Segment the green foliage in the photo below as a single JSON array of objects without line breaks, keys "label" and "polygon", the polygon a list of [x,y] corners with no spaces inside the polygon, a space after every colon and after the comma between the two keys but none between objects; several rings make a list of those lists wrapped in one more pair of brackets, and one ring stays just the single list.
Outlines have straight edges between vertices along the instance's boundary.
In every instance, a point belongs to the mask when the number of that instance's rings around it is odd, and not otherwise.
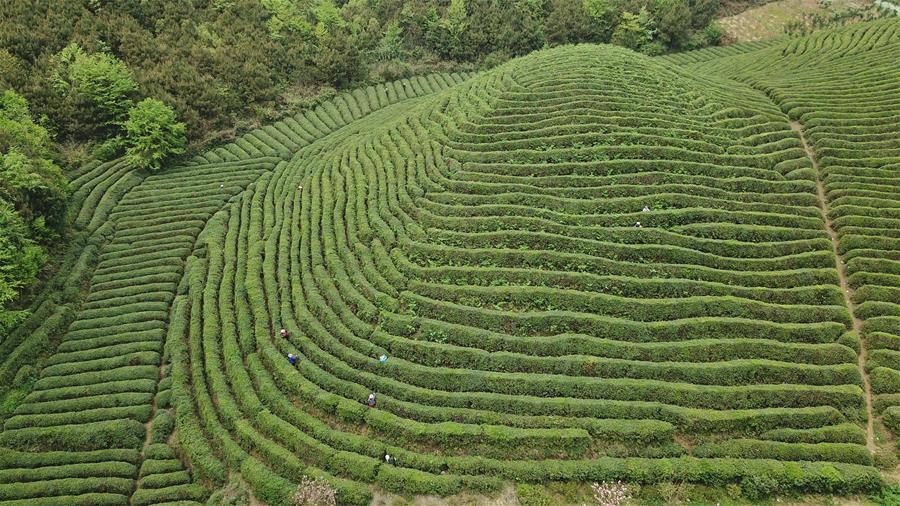
[{"label": "green foliage", "polygon": [[[799,491],[873,490],[881,484],[856,424],[863,405],[857,357],[846,334],[850,321],[833,271],[834,259],[821,225],[809,172],[791,181],[783,175],[808,168],[808,158],[777,108],[754,92],[722,81],[697,79],[619,48],[571,47],[514,60],[434,99],[423,99],[406,112],[364,119],[267,175],[218,214],[200,236],[182,290],[190,307],[179,305],[176,318],[192,322],[170,334],[179,340],[177,389],[176,408],[190,414],[232,470],[249,452],[280,476],[301,476],[318,467],[338,480],[377,484],[392,492],[451,494],[464,490],[494,490],[504,479],[532,485],[561,480],[699,483],[754,497]],[[349,99],[334,100],[301,120],[306,131],[327,132],[356,115]],[[423,83],[403,82],[352,95],[359,110],[409,95]],[[255,485],[279,501],[268,477],[258,473]],[[674,435],[683,435],[702,457],[687,457]],[[652,112],[660,118],[652,128],[631,113]],[[608,118],[611,123],[581,124],[574,118]],[[375,409],[363,404],[369,391],[379,394]],[[290,332],[286,339],[271,333],[281,326]],[[302,358],[293,366],[284,357],[289,352]],[[630,225],[638,217],[648,225],[638,230]],[[723,113],[714,127],[705,118]]]},{"label": "green foliage", "polygon": [[470,42],[478,51],[478,58],[486,59],[497,52],[511,56],[521,56],[546,45],[545,14],[542,3],[529,0],[498,0],[491,2],[475,2],[470,17],[473,23],[478,20],[479,24],[471,28],[469,35]]},{"label": "green foliage", "polygon": [[173,430],[175,422],[173,416],[166,410],[158,410],[156,416],[153,418],[151,434],[151,443],[166,443]]},{"label": "green foliage", "polygon": [[594,29],[601,34],[602,40],[608,40],[617,24],[620,13],[621,7],[618,0],[583,0],[583,5],[584,11],[594,26]]},{"label": "green foliage", "polygon": [[444,16],[439,16],[433,8],[429,13],[426,29],[426,39],[431,49],[443,57],[448,59],[461,60],[471,58],[470,33],[474,31],[474,27],[470,27],[469,17],[467,11],[467,0],[452,0]]},{"label": "green foliage", "polygon": [[526,484],[521,484],[516,486],[516,496],[519,502],[523,506],[552,506],[554,503],[554,499],[543,486]]},{"label": "green foliage", "polygon": [[60,230],[63,224],[66,205],[66,181],[59,168],[52,160],[53,140],[46,129],[32,120],[26,99],[8,89],[0,97],[0,198],[12,203],[22,218],[30,225],[39,218],[56,231]]},{"label": "green foliage", "polygon": [[[2,357],[36,356],[35,347],[54,347],[36,375],[4,365],[0,378],[35,383],[0,432],[0,498],[54,502],[45,481],[60,479],[59,489],[85,503],[138,504],[202,500],[206,492],[190,479],[220,485],[239,472],[258,500],[289,505],[303,476],[325,481],[342,504],[369,504],[373,485],[396,494],[492,493],[513,481],[524,504],[579,498],[578,483],[619,481],[640,484],[669,504],[709,487],[755,501],[774,494],[875,492],[885,484],[875,464],[891,463],[865,449],[865,396],[857,348],[875,345],[867,364],[885,424],[896,424],[898,346],[892,336],[900,324],[892,301],[891,264],[870,251],[894,251],[896,237],[864,233],[867,223],[890,224],[897,211],[888,198],[893,139],[853,114],[833,114],[805,103],[810,83],[841,78],[841,69],[857,60],[841,53],[854,42],[883,66],[844,75],[847,81],[891,73],[877,24],[821,52],[803,43],[799,61],[786,43],[765,53],[800,70],[790,79],[741,74],[740,81],[774,87],[769,93],[612,46],[572,46],[538,52],[470,78],[452,73],[408,78],[346,93],[149,177],[122,160],[82,168],[73,181],[76,219],[88,236],[58,285],[66,295],[36,304],[34,318],[0,347]],[[863,172],[869,193],[842,193],[842,178],[831,178],[827,206],[817,196],[818,174],[787,116],[807,120],[823,155],[817,161],[848,178]],[[377,24],[337,22],[334,4],[319,5],[315,52],[348,33],[364,41],[383,37]],[[842,228],[838,251],[847,251],[856,315],[867,319],[857,334],[846,306],[822,209]],[[466,3],[465,22],[490,26],[483,3]],[[353,1],[347,9],[359,13],[391,8]],[[823,75],[819,69],[834,53],[842,63]],[[853,132],[830,138],[831,127],[849,125]],[[514,34],[492,29],[490,37],[511,41]],[[378,394],[376,407],[364,404],[370,391]],[[221,12],[250,8],[236,1]],[[829,96],[822,85],[812,101]]]},{"label": "green foliage", "polygon": [[[123,120],[132,103],[132,99],[139,87],[131,71],[123,62],[113,55],[106,52],[87,53],[80,45],[74,43],[67,46],[50,60],[51,70],[49,81],[54,91],[62,101],[61,108],[72,108],[74,118],[60,118],[62,133],[80,138],[84,138],[94,134],[106,132]],[[80,130],[86,130],[87,135]]]},{"label": "green foliage", "polygon": [[583,0],[550,0],[550,8],[545,23],[545,28],[547,36],[547,42],[551,44],[562,44],[582,42],[595,42],[604,40],[598,26],[585,12],[585,5]]},{"label": "green foliage", "polygon": [[262,0],[260,4],[269,12],[270,16],[266,23],[271,39],[278,40],[284,38],[286,32],[292,35],[296,35],[302,38],[306,38],[311,36],[313,32],[313,27],[307,19],[305,13],[291,0]]},{"label": "green foliage", "polygon": [[336,6],[334,0],[318,0],[316,3],[312,13],[316,23],[316,29],[317,35],[323,31],[330,34],[336,29],[344,27],[346,23],[342,16],[340,11]]},{"label": "green foliage", "polygon": [[655,30],[653,23],[648,11],[643,8],[637,15],[626,11],[622,13],[620,22],[613,33],[611,41],[614,44],[638,51],[652,41]]},{"label": "green foliage", "polygon": [[403,41],[403,29],[398,23],[392,23],[386,27],[380,42],[376,50],[377,59],[381,61],[400,60],[404,58],[406,54],[406,50]]},{"label": "green foliage", "polygon": [[5,447],[27,451],[39,451],[62,450],[75,452],[80,451],[89,451],[108,448],[114,444],[125,444],[136,447],[138,443],[143,441],[145,435],[143,424],[133,419],[126,420],[116,420],[67,425],[58,425],[51,427],[32,427],[13,430],[6,430],[0,434],[0,441]]},{"label": "green foliage", "polygon": [[99,160],[106,161],[112,160],[121,155],[125,148],[125,141],[122,137],[117,135],[108,139],[94,148],[91,153],[92,156]]},{"label": "green foliage", "polygon": [[881,489],[878,494],[874,494],[867,497],[876,504],[884,506],[895,506],[900,505],[900,486],[887,486]]},{"label": "green foliage", "polygon": [[[38,116],[47,116],[49,125],[67,145],[67,159],[78,165],[92,150],[78,150],[77,144],[100,145],[95,154],[102,160],[116,153],[116,146],[103,143],[122,134],[120,127],[132,102],[148,96],[168,103],[186,125],[187,139],[193,144],[232,140],[235,130],[246,130],[294,108],[297,90],[328,84],[342,88],[364,83],[396,79],[434,70],[488,68],[510,56],[519,56],[548,45],[610,41],[624,11],[635,13],[645,6],[612,0],[508,0],[435,2],[422,0],[396,3],[275,0],[231,0],[162,6],[154,2],[110,6],[96,1],[90,9],[64,0],[48,0],[35,5],[13,0],[0,26],[0,88],[14,87],[28,98]],[[701,34],[715,5],[714,0],[692,1],[691,31]],[[661,53],[673,45],[657,36],[642,49],[649,54]],[[659,24],[660,18],[651,7],[652,22]],[[34,27],[33,34],[20,30],[21,26]],[[628,39],[622,32],[616,40]]]},{"label": "green foliage", "polygon": [[691,32],[692,22],[692,14],[688,0],[655,0],[651,5],[651,11],[655,17],[660,41],[672,48],[678,48],[687,43]]},{"label": "green foliage", "polygon": [[26,79],[25,69],[20,60],[5,48],[0,48],[0,89],[15,88],[21,87]]},{"label": "green foliage", "polygon": [[46,260],[46,254],[43,249],[30,238],[25,223],[8,202],[0,200],[0,332],[8,332],[11,327],[25,317],[26,313],[19,311],[11,311],[6,309],[7,305],[17,298],[19,289],[34,282],[40,268]]},{"label": "green foliage", "polygon": [[720,10],[721,0],[690,0],[690,6],[692,21],[692,27],[695,29],[701,29],[708,30],[703,27],[709,27],[717,15],[721,17]]},{"label": "green foliage", "polygon": [[882,420],[885,426],[895,434],[900,434],[900,406],[890,406],[884,410]]},{"label": "green foliage", "polygon": [[717,23],[713,22],[708,25],[704,28],[704,33],[707,39],[709,45],[717,46],[717,45],[721,44],[724,34],[722,27]]},{"label": "green foliage", "polygon": [[6,308],[18,298],[19,291],[35,283],[37,276],[47,257],[45,247],[56,239],[64,224],[67,192],[65,180],[59,168],[51,159],[51,136],[45,128],[33,122],[26,99],[8,89],[0,97],[0,334],[4,334],[27,314],[21,311],[10,311]]},{"label": "green foliage", "polygon": [[128,111],[128,117],[124,124],[126,151],[126,157],[130,164],[137,168],[146,168],[152,170],[158,170],[164,160],[170,157],[184,153],[185,137],[185,124],[177,122],[175,112],[161,101],[149,98],[138,103]]},{"label": "green foliage", "polygon": [[313,59],[318,80],[336,87],[344,87],[360,80],[365,76],[368,70],[363,61],[363,55],[360,51],[357,38],[350,33],[346,27],[339,25],[328,25],[320,22],[317,26],[317,35],[318,45]]}]

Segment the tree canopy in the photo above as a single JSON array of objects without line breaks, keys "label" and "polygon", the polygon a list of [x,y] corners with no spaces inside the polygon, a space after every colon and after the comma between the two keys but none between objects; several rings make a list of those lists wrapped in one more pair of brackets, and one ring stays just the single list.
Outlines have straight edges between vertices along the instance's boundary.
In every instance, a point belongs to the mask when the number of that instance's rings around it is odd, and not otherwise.
[{"label": "tree canopy", "polygon": [[[123,121],[133,101],[149,96],[170,105],[185,125],[188,140],[195,144],[214,139],[230,139],[237,128],[259,124],[314,97],[323,86],[343,87],[409,76],[412,72],[456,68],[472,70],[549,45],[584,42],[615,42],[650,53],[702,44],[704,32],[720,0],[452,0],[440,2],[420,0],[207,0],[191,2],[134,1],[7,0],[0,27],[0,89],[12,87],[28,98],[38,116],[45,116],[62,141],[97,142],[116,134],[116,123]],[[651,42],[636,45],[628,34],[636,31],[632,16],[644,9],[656,31],[634,34],[639,40],[650,36]]]},{"label": "tree canopy", "polygon": [[198,0],[184,3],[164,0],[4,0],[0,9],[0,175],[0,308],[9,306],[17,291],[33,282],[46,258],[47,247],[64,234],[66,223],[66,186],[63,170],[94,160],[125,156],[132,166],[157,170],[167,158],[210,143],[231,140],[235,135],[332,94],[335,89],[408,77],[414,73],[485,68],[549,45],[588,42],[611,42],[648,53],[691,47],[716,39],[716,30],[705,30],[720,0],[258,0]]},{"label": "tree canopy", "polygon": [[126,157],[133,166],[140,168],[148,168],[152,170],[158,170],[163,160],[170,156],[184,153],[185,135],[185,124],[177,122],[175,113],[172,109],[160,101],[152,98],[142,100],[128,111],[128,118],[124,125],[127,145]]},{"label": "tree canopy", "polygon": [[0,333],[17,319],[22,313],[8,310],[9,304],[15,300],[18,290],[33,283],[46,259],[45,247],[54,239],[63,226],[66,206],[66,184],[60,168],[51,160],[52,138],[46,129],[32,120],[26,99],[8,89],[0,95]]}]

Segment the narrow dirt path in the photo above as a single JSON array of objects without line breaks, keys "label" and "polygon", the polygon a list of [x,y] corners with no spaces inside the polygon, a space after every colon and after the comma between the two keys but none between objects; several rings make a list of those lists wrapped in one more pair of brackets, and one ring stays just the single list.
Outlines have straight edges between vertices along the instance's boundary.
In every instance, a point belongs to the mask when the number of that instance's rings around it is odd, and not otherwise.
[{"label": "narrow dirt path", "polygon": [[[796,121],[790,121],[790,127],[799,134],[806,153],[812,164],[816,174],[816,182],[819,202],[825,225],[826,230],[830,237],[836,262],[836,267],[839,277],[840,287],[852,319],[852,329],[862,337],[862,321],[856,316],[854,304],[852,300],[852,289],[849,285],[845,262],[839,253],[838,244],[838,238],[828,214],[828,205],[826,191],[820,168],[813,151],[808,143],[803,130],[803,125]],[[858,366],[863,382],[867,415],[866,445],[871,454],[877,450],[874,439],[874,419],[871,387],[868,374],[865,369],[867,354],[865,343],[861,342],[860,351],[858,355]]]},{"label": "narrow dirt path", "polygon": [[[131,506],[134,495],[134,491],[138,490],[138,486],[140,479],[140,469],[145,459],[145,453],[150,444],[152,435],[152,427],[153,421],[157,412],[157,392],[154,393],[152,403],[152,407],[150,419],[144,424],[145,432],[145,440],[139,454],[139,460],[137,465],[138,469],[138,476],[135,478],[134,489],[129,497],[128,502]],[[158,390],[159,383],[164,376],[164,369],[165,365],[161,364],[159,367],[159,373],[157,379],[157,390]]]}]

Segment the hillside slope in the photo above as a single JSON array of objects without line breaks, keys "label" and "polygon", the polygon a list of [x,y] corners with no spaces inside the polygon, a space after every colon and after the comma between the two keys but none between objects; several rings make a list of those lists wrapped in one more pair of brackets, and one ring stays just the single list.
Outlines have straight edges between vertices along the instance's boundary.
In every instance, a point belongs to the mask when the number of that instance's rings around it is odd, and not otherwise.
[{"label": "hillside slope", "polygon": [[880,415],[892,431],[900,429],[900,393],[900,257],[900,110],[900,22],[893,18],[823,33],[809,38],[790,41],[756,53],[729,57],[689,66],[691,71],[723,75],[749,84],[769,95],[803,132],[817,162],[819,180],[828,217],[834,232],[840,269],[846,278],[845,291],[856,320],[855,331],[861,339],[865,369],[870,373],[873,415],[869,422],[877,422]]},{"label": "hillside slope", "polygon": [[466,80],[400,86],[343,96],[332,104],[180,167],[144,179],[126,191],[108,214],[112,227],[91,276],[90,293],[35,386],[0,435],[0,504],[146,504],[203,498],[198,483],[220,484],[235,470],[269,504],[287,504],[302,475],[321,476],[336,488],[342,504],[367,504],[374,485],[404,495],[496,490],[505,481],[686,481],[718,486],[736,482],[748,499],[781,492],[855,493],[875,490],[883,484],[873,458],[876,422],[892,423],[900,380],[896,256],[898,139],[900,22],[893,19],[722,54],[651,59],[611,46],[575,46],[541,51]]},{"label": "hillside slope", "polygon": [[[188,256],[208,218],[246,186],[300,149],[372,112],[440,90],[466,78],[460,75],[436,75],[377,86],[341,95],[329,103],[250,134],[164,173],[146,177],[117,162],[86,168],[76,180],[71,212],[79,236],[61,273],[35,305],[33,317],[0,343],[4,353],[0,374],[6,383],[36,361],[43,366],[30,394],[22,400],[0,434],[0,503],[6,500],[32,504],[128,504],[136,486],[147,489],[147,474],[170,474],[156,493],[139,492],[131,504],[149,504],[167,500],[201,498],[203,493],[185,485],[170,452],[147,444],[167,442],[165,417],[147,426],[159,407],[166,409],[170,392],[162,363],[169,311]],[[48,358],[42,357],[50,347],[55,352]]]},{"label": "hillside slope", "polygon": [[[189,281],[171,326],[174,393],[192,437],[185,450],[210,477],[221,471],[207,458],[223,448],[227,466],[239,468],[266,502],[285,502],[302,472],[329,476],[347,503],[366,503],[368,481],[397,493],[454,493],[465,489],[492,490],[504,479],[539,482],[551,479],[689,480],[713,484],[739,480],[751,497],[759,476],[779,490],[858,491],[878,484],[861,428],[865,403],[855,352],[843,344],[852,319],[843,303],[830,242],[819,210],[812,164],[786,118],[765,95],[718,80],[702,79],[615,48],[586,46],[536,53],[434,97],[361,132],[303,152],[265,177],[210,223],[190,265]],[[377,410],[363,405],[369,392],[377,394]],[[288,352],[302,357],[296,369],[285,358]],[[385,453],[397,458],[397,466],[382,463]],[[272,336],[282,326],[290,338]]]}]

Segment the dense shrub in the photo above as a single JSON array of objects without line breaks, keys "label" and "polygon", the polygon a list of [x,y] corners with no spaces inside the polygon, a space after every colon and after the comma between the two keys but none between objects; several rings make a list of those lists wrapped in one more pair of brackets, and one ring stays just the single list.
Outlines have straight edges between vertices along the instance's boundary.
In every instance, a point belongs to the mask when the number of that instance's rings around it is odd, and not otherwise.
[{"label": "dense shrub", "polygon": [[80,425],[59,425],[51,427],[40,427],[6,430],[0,434],[0,441],[6,447],[30,451],[48,451],[53,450],[84,451],[96,450],[110,447],[114,444],[126,447],[135,447],[145,439],[145,433],[143,424],[135,420],[115,420],[78,424]]},{"label": "dense shrub", "polygon": [[159,170],[162,162],[174,155],[178,155],[184,152],[185,136],[185,125],[176,121],[175,111],[158,100],[148,98],[138,103],[128,111],[128,117],[124,124],[126,151],[126,158],[135,168],[147,168],[153,170]]}]

